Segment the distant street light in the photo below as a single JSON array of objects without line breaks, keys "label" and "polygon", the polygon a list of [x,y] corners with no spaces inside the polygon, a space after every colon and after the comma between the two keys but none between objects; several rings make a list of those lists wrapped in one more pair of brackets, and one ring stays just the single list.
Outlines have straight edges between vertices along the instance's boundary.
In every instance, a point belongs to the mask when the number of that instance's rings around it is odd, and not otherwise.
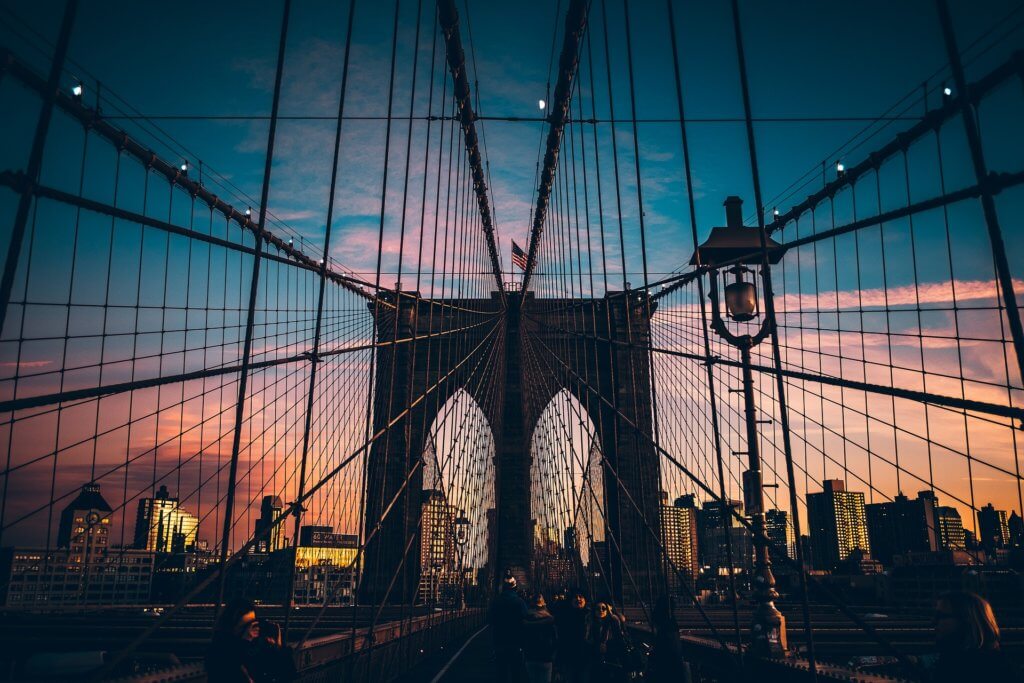
[{"label": "distant street light", "polygon": [[468,543],[469,537],[469,530],[471,523],[469,519],[463,515],[459,515],[454,521],[455,531],[455,541],[460,547],[464,547]]},{"label": "distant street light", "polygon": [[454,519],[455,542],[459,547],[459,576],[460,584],[459,607],[463,610],[466,606],[466,579],[464,567],[465,562],[464,549],[469,539],[469,530],[472,522],[463,514],[461,514]]},{"label": "distant street light", "polygon": [[544,99],[540,99],[538,102],[538,108],[543,111],[546,107],[546,103]]}]

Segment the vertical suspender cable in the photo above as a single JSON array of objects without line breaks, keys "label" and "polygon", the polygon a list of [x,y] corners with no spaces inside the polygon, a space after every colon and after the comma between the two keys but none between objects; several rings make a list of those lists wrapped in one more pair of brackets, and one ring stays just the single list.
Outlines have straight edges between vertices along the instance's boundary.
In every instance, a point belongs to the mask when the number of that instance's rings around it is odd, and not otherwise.
[{"label": "vertical suspender cable", "polygon": [[[334,144],[322,260],[319,270],[319,288],[313,345],[310,358],[309,388],[306,405],[297,500],[301,500],[304,496],[312,416],[316,386],[325,292],[327,264],[330,252],[331,238],[339,160],[342,126],[348,79],[354,15],[356,0],[350,0],[343,61],[339,101]],[[295,575],[295,562],[291,562],[289,569],[289,586],[286,604],[288,608],[285,614],[283,634],[286,643],[293,599]],[[298,549],[300,528],[304,509],[301,504],[297,504],[294,509],[295,518],[292,547]]]},{"label": "vertical suspender cable", "polygon": [[258,220],[259,224],[255,239],[255,248],[247,315],[242,363],[239,380],[239,389],[235,412],[235,421],[223,528],[220,553],[221,572],[218,591],[218,611],[223,605],[227,574],[223,569],[227,559],[231,533],[241,434],[251,354],[256,304],[263,247],[271,173],[278,115],[291,0],[285,0],[280,35],[270,122]]},{"label": "vertical suspender cable", "polygon": [[[379,219],[378,246],[375,277],[375,296],[373,308],[373,318],[372,339],[376,343],[379,332],[379,320],[381,296],[381,275],[389,164],[393,111],[395,71],[400,10],[400,0],[396,0],[393,23],[393,32],[389,78],[387,114],[382,180],[381,205]],[[375,378],[374,361],[379,354],[374,352],[372,356],[369,375],[370,388],[368,392],[368,404],[366,417],[368,434],[372,431],[375,394]],[[382,513],[387,480],[386,476],[390,434],[388,429],[383,450],[385,461],[381,470],[381,488],[377,500],[382,504]],[[389,422],[393,384],[392,380],[389,391],[386,407]],[[396,291],[394,316],[400,315],[400,299]],[[371,451],[368,447],[365,453],[366,463],[363,469],[368,473],[368,464]],[[383,546],[378,542],[374,552],[378,560]],[[392,346],[392,368],[396,360],[397,349]],[[364,477],[364,487],[368,488],[372,483]],[[360,584],[366,579],[364,573],[360,578]],[[369,543],[369,537],[362,542]],[[379,561],[373,563],[379,568]],[[381,370],[377,366],[376,373]],[[362,590],[361,584],[357,590]]]},{"label": "vertical suspender cable", "polygon": [[776,374],[778,407],[787,471],[787,476],[795,535],[797,536],[797,554],[800,564],[805,629],[807,633],[808,660],[813,679],[817,676],[816,662],[810,630],[809,610],[806,593],[806,566],[803,562],[799,539],[801,531],[798,512],[788,410],[785,395],[785,381],[781,371],[782,363],[767,246],[760,181],[752,119],[749,89],[738,4],[738,0],[732,0],[732,14],[744,110],[745,123],[756,208],[762,260],[761,266],[766,312],[768,317],[773,358]]},{"label": "vertical suspender cable", "polygon": [[33,196],[32,187],[39,179],[46,141],[59,88],[71,33],[78,6],[78,0],[67,0],[45,90],[43,94],[43,102],[37,122],[25,175],[28,186],[20,193],[16,214],[0,284],[0,332],[3,329],[13,286]]},{"label": "vertical suspender cable", "polygon": [[[638,219],[640,231],[642,264],[644,313],[647,321],[648,333],[647,345],[651,345],[653,334],[649,329],[653,314],[649,292],[649,280],[646,244],[646,229],[640,166],[639,133],[637,117],[629,5],[627,0],[623,0],[627,63],[628,68],[636,190],[638,205]],[[649,368],[651,397],[653,438],[656,444],[661,444],[657,403],[657,388],[654,364],[654,354],[648,351],[644,353]],[[641,462],[641,500],[653,495],[657,501],[658,491],[644,491],[645,473]],[[634,394],[636,390],[633,351],[630,355],[631,374],[633,374]],[[627,321],[631,319],[631,307],[627,293],[626,304]],[[647,571],[649,593],[653,598],[652,579]],[[648,524],[661,524],[657,515],[654,520],[644,520]],[[644,552],[645,558],[649,559],[648,547],[645,543]],[[660,478],[656,483],[656,488],[660,489]],[[667,573],[663,572],[663,579],[667,582]],[[656,475],[660,475],[660,468],[656,468]],[[664,585],[667,593],[667,583]]]},{"label": "vertical suspender cable", "polygon": [[[693,247],[700,267],[700,255],[696,221],[693,184],[681,78],[680,62],[676,32],[676,24],[671,0],[666,0],[668,16],[668,25],[672,49],[677,108],[679,116],[684,169]],[[723,474],[722,468],[723,458],[714,370],[712,362],[704,362],[707,377],[713,440],[720,479]],[[697,278],[697,285],[701,316],[702,339],[706,357],[711,359],[711,349],[703,278]],[[737,641],[737,656],[742,658],[742,649],[740,643],[738,619],[734,623]],[[722,496],[722,505],[727,505],[723,479],[720,488]],[[726,531],[729,554],[731,555],[731,542],[728,538],[728,530]]]}]

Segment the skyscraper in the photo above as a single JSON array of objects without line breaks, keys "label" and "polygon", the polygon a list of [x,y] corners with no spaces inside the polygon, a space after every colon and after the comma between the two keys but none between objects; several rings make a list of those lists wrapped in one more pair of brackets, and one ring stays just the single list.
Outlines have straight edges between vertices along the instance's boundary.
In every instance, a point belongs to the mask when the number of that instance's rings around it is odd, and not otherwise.
[{"label": "skyscraper", "polygon": [[768,509],[765,514],[766,534],[771,545],[770,550],[774,558],[779,549],[783,549],[787,557],[794,560],[796,556],[795,538],[794,531],[788,522],[788,512],[775,509]]},{"label": "skyscraper", "polygon": [[100,486],[94,482],[83,485],[79,494],[61,513],[57,539],[59,547],[67,548],[69,552],[69,561],[79,563],[88,562],[97,555],[105,554],[108,548],[112,509],[100,493]]},{"label": "skyscraper", "polygon": [[[284,521],[271,528],[274,519],[280,515],[284,506],[279,496],[273,495],[263,496],[261,504],[261,515],[255,522],[254,534],[258,539],[252,552],[259,553],[270,553],[284,547]],[[269,529],[264,536],[264,530]]]},{"label": "skyscraper", "polygon": [[437,602],[441,586],[455,577],[455,549],[454,522],[458,511],[448,503],[442,491],[434,489],[424,489],[423,494],[422,513],[420,527],[420,564],[421,574],[419,592],[419,597],[422,602]]},{"label": "skyscraper", "polygon": [[1020,547],[1024,546],[1024,519],[1014,511],[1012,511],[1008,520],[1009,542],[1009,547]]},{"label": "skyscraper", "polygon": [[984,550],[990,552],[1007,546],[1009,539],[1009,531],[1006,511],[994,509],[993,503],[989,503],[978,511],[978,522],[979,542]]},{"label": "skyscraper", "polygon": [[198,532],[198,518],[180,507],[178,498],[170,497],[166,486],[161,486],[154,497],[141,499],[138,506],[135,529],[134,544],[136,548],[158,552],[184,552],[195,548]]},{"label": "skyscraper", "polygon": [[676,505],[668,505],[668,495],[662,491],[662,502],[660,507],[661,539],[667,563],[666,570],[670,586],[678,587],[680,578],[678,573],[683,573],[691,584],[697,577],[699,572],[698,558],[696,512],[692,506],[686,507],[678,505],[683,499],[677,499]]},{"label": "skyscraper", "polygon": [[949,506],[939,506],[936,510],[936,518],[940,548],[944,550],[963,550],[967,548],[965,532],[960,514],[956,508]]},{"label": "skyscraper", "polygon": [[601,452],[596,438],[592,443],[588,456],[588,461],[581,493],[581,534],[590,537],[593,542],[605,540],[605,493]]},{"label": "skyscraper", "polygon": [[846,491],[844,480],[824,480],[822,492],[807,495],[808,518],[814,568],[832,570],[857,547],[870,555],[871,549],[868,535],[863,493]]},{"label": "skyscraper", "polygon": [[920,492],[916,499],[911,500],[902,494],[898,494],[893,501],[865,505],[865,511],[872,556],[887,566],[891,566],[894,555],[910,552],[924,552],[939,550],[938,526],[936,516],[936,500],[931,491]]},{"label": "skyscraper", "polygon": [[736,517],[743,514],[741,501],[731,500],[724,504],[716,500],[705,501],[698,517],[698,548],[701,565],[708,567],[717,575],[729,575],[728,555],[731,548],[733,570],[749,571],[753,563],[753,547],[751,534]]}]

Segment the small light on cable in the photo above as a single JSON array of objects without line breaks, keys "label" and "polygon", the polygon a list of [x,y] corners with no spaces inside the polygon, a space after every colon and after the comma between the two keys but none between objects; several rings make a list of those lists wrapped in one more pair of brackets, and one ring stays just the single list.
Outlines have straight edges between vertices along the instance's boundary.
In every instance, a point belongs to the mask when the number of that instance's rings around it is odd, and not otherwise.
[{"label": "small light on cable", "polygon": [[288,243],[289,246],[292,246],[293,244],[293,238],[289,238]]},{"label": "small light on cable", "polygon": [[779,209],[778,208],[774,208],[773,211],[773,216],[777,217],[781,215],[781,213]]},{"label": "small light on cable", "polygon": [[948,86],[944,86],[943,91],[943,96],[948,97],[952,96],[952,88]]},{"label": "small light on cable", "polygon": [[247,207],[247,208],[245,211],[246,218],[247,217],[251,217],[252,211],[251,207]]},{"label": "small light on cable", "polygon": [[189,169],[189,164],[187,160],[180,165],[180,169],[183,173],[187,174]]},{"label": "small light on cable", "polygon": [[540,99],[538,102],[538,106],[540,110],[544,110],[546,107],[546,103],[544,99]]},{"label": "small light on cable", "polygon": [[71,89],[71,93],[75,98],[80,99],[82,98],[84,90],[82,82],[77,82]]},{"label": "small light on cable", "polygon": [[836,170],[838,174],[841,174],[845,172],[845,165],[840,161],[839,160],[836,164]]}]

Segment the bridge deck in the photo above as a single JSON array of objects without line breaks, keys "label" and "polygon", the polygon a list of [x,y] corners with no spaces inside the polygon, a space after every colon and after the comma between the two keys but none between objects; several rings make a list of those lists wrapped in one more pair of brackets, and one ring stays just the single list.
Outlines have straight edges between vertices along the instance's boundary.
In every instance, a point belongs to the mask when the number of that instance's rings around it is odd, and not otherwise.
[{"label": "bridge deck", "polygon": [[444,656],[438,657],[400,679],[402,683],[469,683],[478,681],[493,680],[496,675],[490,631],[488,627],[482,627],[460,642],[452,643],[445,649]]}]

